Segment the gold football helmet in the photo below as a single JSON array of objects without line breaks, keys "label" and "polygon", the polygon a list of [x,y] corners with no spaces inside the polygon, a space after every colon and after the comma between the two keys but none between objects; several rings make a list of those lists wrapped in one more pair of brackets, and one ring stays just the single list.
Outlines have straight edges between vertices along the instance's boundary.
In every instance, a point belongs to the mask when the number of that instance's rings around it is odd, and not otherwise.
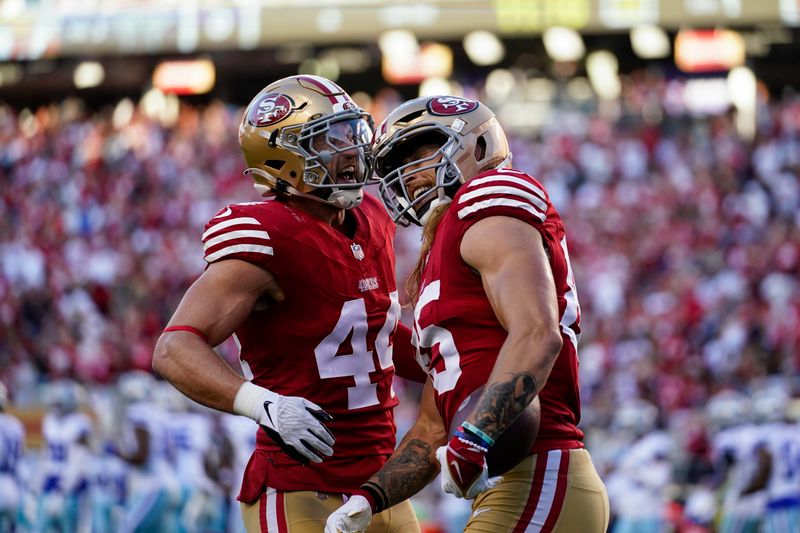
[{"label": "gold football helmet", "polygon": [[274,194],[297,195],[347,209],[358,206],[363,196],[362,186],[371,173],[370,145],[372,138],[372,120],[369,114],[358,107],[346,92],[333,82],[319,76],[302,75],[284,78],[266,86],[248,105],[239,129],[239,143],[248,167],[245,172],[255,180],[255,188],[265,195]]},{"label": "gold football helmet", "polygon": [[[375,172],[381,179],[379,190],[383,201],[398,223],[406,225],[411,222],[423,226],[433,206],[451,201],[461,184],[487,170],[510,166],[511,153],[504,133],[493,112],[482,103],[457,96],[434,96],[420,98],[404,103],[392,112],[379,127],[373,147]],[[436,184],[429,190],[416,191],[416,196],[412,197],[406,185],[414,175],[432,169],[436,172]],[[433,144],[439,147],[435,153],[415,160],[409,160],[417,148]]]}]

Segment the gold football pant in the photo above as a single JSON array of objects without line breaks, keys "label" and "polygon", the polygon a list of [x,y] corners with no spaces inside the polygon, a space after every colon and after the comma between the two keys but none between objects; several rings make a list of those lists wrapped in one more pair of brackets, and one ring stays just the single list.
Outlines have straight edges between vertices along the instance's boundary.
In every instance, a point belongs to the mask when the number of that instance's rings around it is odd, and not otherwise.
[{"label": "gold football pant", "polygon": [[502,482],[476,498],[473,503],[471,516],[465,529],[465,533],[550,533],[603,533],[607,530],[609,519],[609,505],[605,486],[593,466],[589,453],[583,449],[569,450],[552,450],[528,457],[511,470],[504,474]]},{"label": "gold football pant", "polygon": [[[341,494],[321,493],[310,491],[280,491],[273,489],[268,489],[257,501],[240,504],[243,520],[248,533],[319,533],[323,531],[328,516],[345,502]],[[404,501],[374,516],[366,533],[419,533],[420,529],[413,509],[409,501]]]}]

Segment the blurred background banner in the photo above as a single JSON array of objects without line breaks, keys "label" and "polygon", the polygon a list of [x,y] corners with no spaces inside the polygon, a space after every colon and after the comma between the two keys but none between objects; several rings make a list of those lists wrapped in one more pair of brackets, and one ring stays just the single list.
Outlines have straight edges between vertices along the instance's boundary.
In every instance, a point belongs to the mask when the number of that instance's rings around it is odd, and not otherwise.
[{"label": "blurred background banner", "polygon": [[[441,79],[488,77],[495,69],[515,69],[527,77],[557,75],[562,77],[587,76],[595,92],[607,99],[615,96],[618,75],[640,69],[650,62],[696,76],[720,76],[745,63],[760,70],[758,78],[771,90],[798,83],[796,36],[800,13],[796,0],[514,0],[441,0],[428,2],[356,1],[210,1],[165,2],[6,0],[0,4],[0,96],[10,103],[23,106],[77,92],[88,103],[106,104],[125,97],[139,98],[148,87],[167,93],[208,94],[239,104],[260,88],[259,71],[284,76],[300,71],[321,74],[375,93],[383,83],[415,85],[425,82],[425,91],[444,88]],[[173,87],[170,81],[185,74],[191,78],[190,86]],[[493,79],[502,86],[508,70],[502,70]],[[180,59],[181,65],[161,63]]]},{"label": "blurred background banner", "polygon": [[317,45],[347,41],[374,41],[381,32],[396,28],[411,29],[421,38],[456,38],[470,31],[480,29],[507,35],[542,31],[553,26],[564,26],[578,30],[599,32],[626,29],[642,24],[655,24],[670,30],[685,25],[731,25],[771,23],[799,24],[797,2],[793,0],[767,0],[756,2],[741,0],[433,0],[426,2],[379,0],[326,1],[206,0],[156,2],[40,0],[6,0],[0,12],[3,27],[0,56],[7,59],[32,59],[102,53],[187,53],[229,49],[249,50],[254,48],[310,39]]},{"label": "blurred background banner", "polygon": [[[131,506],[124,493],[131,467],[118,458],[133,437],[126,413],[143,401],[163,424],[164,467],[179,483],[175,521],[185,531],[240,531],[232,496],[251,447],[253,424],[188,405],[150,371],[153,346],[182,294],[203,269],[201,238],[204,223],[227,203],[257,201],[236,141],[243,106],[270,81],[297,73],[322,75],[336,81],[379,122],[400,103],[416,96],[447,93],[480,99],[493,109],[509,135],[515,166],[541,180],[565,222],[582,311],[580,365],[585,440],[610,492],[614,531],[727,531],[732,522],[763,528],[771,501],[800,501],[800,60],[800,0],[453,0],[405,1],[249,0],[225,1],[1,0],[0,5],[0,379],[8,388],[7,410],[24,423],[24,454],[0,438],[0,497],[15,486],[17,500],[0,498],[0,532],[12,503],[21,532],[59,515],[58,499],[44,499],[53,462],[63,450],[43,432],[45,415],[74,417],[92,459],[69,470],[91,504],[73,516],[84,527],[113,532]],[[461,502],[442,495],[435,483],[413,502],[426,531],[460,531],[471,510]],[[400,228],[396,237],[398,285],[401,289],[419,250],[419,232]],[[397,429],[401,437],[417,415],[417,388],[398,379]],[[237,347],[228,340],[219,353],[238,369]],[[194,441],[186,436],[209,432],[228,439]],[[3,484],[12,463],[17,465],[14,483]]]}]

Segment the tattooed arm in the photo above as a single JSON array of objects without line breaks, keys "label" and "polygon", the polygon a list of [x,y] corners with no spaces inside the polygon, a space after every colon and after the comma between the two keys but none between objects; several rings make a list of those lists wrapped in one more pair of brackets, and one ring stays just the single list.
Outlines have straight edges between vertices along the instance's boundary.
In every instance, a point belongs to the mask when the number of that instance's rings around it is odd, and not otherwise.
[{"label": "tattooed arm", "polygon": [[396,450],[384,465],[369,481],[382,487],[387,497],[387,507],[397,504],[414,495],[432,481],[439,474],[439,464],[435,456],[436,449],[447,441],[447,434],[435,404],[432,381],[428,379],[423,390],[419,415],[414,425],[408,432]]},{"label": "tattooed arm", "polygon": [[435,454],[436,449],[447,440],[447,433],[435,405],[432,382],[428,379],[423,390],[420,412],[416,421],[396,450],[382,468],[357,490],[351,496],[345,503],[327,517],[324,533],[363,533],[368,527],[374,513],[380,512],[409,498],[418,492],[434,479],[439,471],[439,464]]},{"label": "tattooed arm", "polygon": [[485,292],[500,323],[508,333],[483,393],[475,409],[466,420],[496,440],[511,425],[544,386],[562,346],[562,340],[559,327],[557,295],[551,267],[542,237],[535,228],[517,219],[506,217],[490,217],[477,222],[467,230],[462,240],[460,251],[464,261],[481,275]]}]

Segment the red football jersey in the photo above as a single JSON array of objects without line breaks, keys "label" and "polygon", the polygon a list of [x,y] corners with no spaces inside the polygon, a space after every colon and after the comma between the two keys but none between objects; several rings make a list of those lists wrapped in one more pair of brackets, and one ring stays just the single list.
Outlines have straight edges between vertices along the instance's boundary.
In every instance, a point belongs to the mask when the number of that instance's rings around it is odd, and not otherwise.
[{"label": "red football jersey", "polygon": [[358,227],[352,239],[312,215],[277,200],[230,205],[210,220],[202,237],[207,263],[235,258],[264,267],[275,276],[286,296],[284,301],[253,312],[235,332],[244,374],[254,383],[284,395],[301,396],[323,407],[334,419],[327,425],[336,437],[333,456],[318,464],[302,465],[282,452],[262,429],[258,431],[257,447],[246,472],[240,499],[247,502],[258,496],[263,486],[284,490],[311,490],[342,493],[355,489],[381,467],[396,445],[393,408],[398,402],[392,390],[393,368],[393,339],[401,309],[396,290],[393,242],[395,226],[381,204],[373,196],[365,195],[362,205],[350,211]]},{"label": "red football jersey", "polygon": [[460,254],[460,245],[465,232],[477,221],[494,216],[505,216],[519,219],[535,227],[543,237],[556,285],[563,346],[546,384],[539,394],[541,406],[541,425],[532,453],[553,449],[568,449],[582,447],[583,433],[577,426],[580,416],[577,346],[580,330],[580,312],[566,244],[564,225],[541,184],[523,172],[506,169],[485,172],[461,187],[440,223],[422,275],[420,292],[415,311],[414,343],[418,346],[420,363],[427,367],[434,384],[437,407],[448,429],[458,409],[470,393],[487,382],[507,333],[498,321],[485,294],[480,275],[465,263]]}]

